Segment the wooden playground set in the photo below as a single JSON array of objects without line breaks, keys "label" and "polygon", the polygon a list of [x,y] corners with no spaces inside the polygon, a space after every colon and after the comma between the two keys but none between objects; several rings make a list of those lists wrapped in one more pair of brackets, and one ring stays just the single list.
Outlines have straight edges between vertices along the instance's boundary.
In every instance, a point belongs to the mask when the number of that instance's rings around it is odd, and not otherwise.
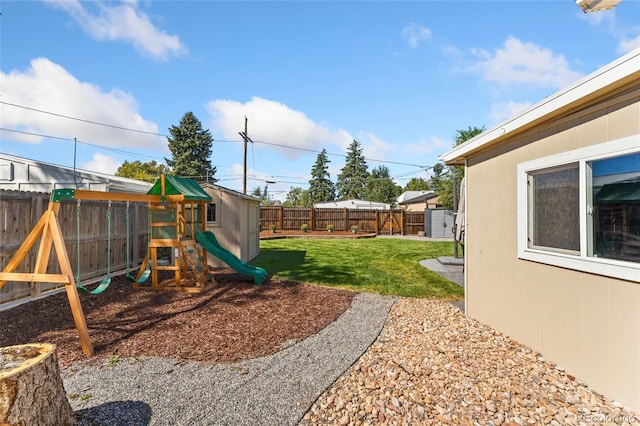
[{"label": "wooden playground set", "polygon": [[[206,233],[206,205],[212,198],[194,181],[190,179],[162,175],[147,194],[139,194],[70,189],[59,189],[52,192],[48,207],[0,274],[0,289],[9,281],[35,283],[55,283],[64,284],[84,355],[93,355],[93,350],[78,291],[99,294],[107,288],[111,280],[109,266],[106,277],[92,291],[81,285],[74,275],[58,217],[62,200],[76,200],[78,208],[83,200],[95,200],[108,201],[107,220],[110,228],[110,216],[111,202],[143,202],[149,205],[149,233],[147,253],[135,277],[127,273],[127,279],[132,282],[133,288],[190,292],[203,292],[214,286],[216,282],[207,262],[207,250],[195,241],[196,233]],[[33,272],[14,272],[39,240]],[[159,250],[164,248],[172,251],[173,263],[165,264],[158,259]],[[47,273],[52,250],[54,248],[59,268],[59,273]],[[173,271],[173,278],[159,281],[159,271]],[[130,249],[127,243],[127,264]],[[150,278],[150,284],[145,283]]]}]

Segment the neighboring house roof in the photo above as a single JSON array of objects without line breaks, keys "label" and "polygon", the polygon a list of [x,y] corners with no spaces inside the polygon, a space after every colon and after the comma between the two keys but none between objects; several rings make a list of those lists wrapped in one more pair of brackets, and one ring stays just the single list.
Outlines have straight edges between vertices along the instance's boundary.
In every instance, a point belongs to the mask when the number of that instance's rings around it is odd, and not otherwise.
[{"label": "neighboring house roof", "polygon": [[[108,187],[110,191],[118,192],[145,193],[152,185],[148,182],[91,171],[64,166],[3,153],[0,153],[0,176],[0,183],[20,182],[26,184],[30,183],[35,184],[40,183],[44,184],[51,183],[51,189],[73,186],[76,182],[81,185],[89,185],[100,184]],[[28,175],[30,180],[25,180],[18,176],[19,172],[15,170],[13,164],[18,164],[27,166],[31,166],[44,171],[40,174],[30,171]]]},{"label": "neighboring house roof", "polygon": [[409,204],[421,202],[437,197],[437,194],[432,190],[422,190],[418,191],[406,191],[400,195],[397,199],[398,204]]},{"label": "neighboring house roof", "polygon": [[567,87],[544,99],[518,115],[513,117],[482,133],[440,156],[441,160],[450,165],[463,164],[465,158],[488,147],[504,141],[540,123],[561,117],[570,109],[574,109],[607,92],[640,78],[640,47],[636,49]]},{"label": "neighboring house roof", "polygon": [[391,208],[390,204],[386,203],[372,201],[353,199],[347,199],[349,200],[332,201],[326,202],[314,203],[314,208],[336,208],[359,209],[377,209],[382,210]]}]

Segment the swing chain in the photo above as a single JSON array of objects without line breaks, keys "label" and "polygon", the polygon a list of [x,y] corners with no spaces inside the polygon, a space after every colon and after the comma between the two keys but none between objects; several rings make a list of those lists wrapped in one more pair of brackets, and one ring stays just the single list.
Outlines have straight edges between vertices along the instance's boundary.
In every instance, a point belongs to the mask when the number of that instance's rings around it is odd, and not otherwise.
[{"label": "swing chain", "polygon": [[81,226],[80,222],[81,218],[81,200],[77,198],[76,212],[77,234],[77,268],[76,281],[76,285],[80,285],[80,274],[81,256],[80,258],[81,251],[80,247],[81,239]]},{"label": "swing chain", "polygon": [[112,204],[111,200],[109,200],[106,214],[108,231],[108,245],[107,252],[108,256],[107,261],[108,259],[107,266],[107,275],[110,276],[111,262],[111,214]]}]

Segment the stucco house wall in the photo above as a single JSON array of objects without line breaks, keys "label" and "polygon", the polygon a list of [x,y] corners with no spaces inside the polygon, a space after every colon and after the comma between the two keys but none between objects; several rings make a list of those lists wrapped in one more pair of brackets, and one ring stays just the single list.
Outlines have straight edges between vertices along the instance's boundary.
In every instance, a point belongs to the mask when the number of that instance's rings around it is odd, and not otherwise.
[{"label": "stucco house wall", "polygon": [[[627,147],[640,146],[640,48],[612,65],[608,66],[531,108],[520,116],[501,124],[441,156],[449,164],[466,164],[466,208],[465,281],[467,314],[533,348],[597,391],[640,412],[640,270],[635,262],[623,262],[628,268],[623,278],[601,273],[596,269],[589,271],[523,259],[519,233],[524,221],[518,202],[522,203],[523,184],[518,167],[536,160],[610,146],[613,141],[623,141]],[[547,106],[554,106],[544,113],[539,112]]]}]

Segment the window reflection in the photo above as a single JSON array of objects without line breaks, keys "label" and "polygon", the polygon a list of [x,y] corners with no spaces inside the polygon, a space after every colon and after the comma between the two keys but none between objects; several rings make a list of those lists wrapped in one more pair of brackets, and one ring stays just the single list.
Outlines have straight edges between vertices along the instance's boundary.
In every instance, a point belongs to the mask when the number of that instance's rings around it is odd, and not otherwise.
[{"label": "window reflection", "polygon": [[640,153],[633,154],[589,162],[592,177],[591,193],[593,202],[593,233],[590,237],[594,248],[593,256],[636,262],[640,262]]}]

